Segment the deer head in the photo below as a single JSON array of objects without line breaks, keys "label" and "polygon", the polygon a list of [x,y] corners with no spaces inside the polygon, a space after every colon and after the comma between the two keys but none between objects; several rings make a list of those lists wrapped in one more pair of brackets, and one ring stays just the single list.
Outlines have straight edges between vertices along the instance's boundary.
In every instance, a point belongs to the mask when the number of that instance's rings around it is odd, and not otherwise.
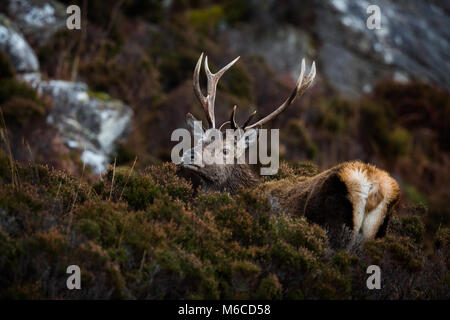
[{"label": "deer head", "polygon": [[[259,183],[259,176],[254,169],[245,159],[245,153],[248,148],[256,143],[258,139],[258,129],[264,124],[272,120],[282,112],[311,86],[316,74],[315,63],[313,63],[309,74],[305,77],[305,60],[303,59],[301,65],[301,71],[295,87],[290,96],[277,108],[272,113],[250,125],[257,111],[253,112],[241,127],[236,122],[235,117],[237,106],[232,109],[230,119],[217,128],[214,109],[217,85],[221,76],[238,61],[238,57],[214,74],[209,69],[207,56],[205,57],[204,66],[207,78],[207,95],[204,96],[200,87],[199,77],[203,56],[202,52],[195,68],[193,78],[194,91],[205,112],[208,123],[209,129],[205,130],[201,124],[192,114],[188,113],[186,119],[188,127],[194,137],[194,147],[186,151],[183,155],[181,165],[199,178],[204,188],[211,190],[227,190],[234,193],[240,185],[249,186]],[[227,134],[221,129],[229,124],[234,134]]]}]

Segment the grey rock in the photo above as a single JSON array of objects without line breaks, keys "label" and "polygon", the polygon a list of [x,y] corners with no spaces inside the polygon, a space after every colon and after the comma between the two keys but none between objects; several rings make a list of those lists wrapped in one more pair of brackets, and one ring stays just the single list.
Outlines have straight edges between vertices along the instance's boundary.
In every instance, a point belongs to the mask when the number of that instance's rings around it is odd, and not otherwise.
[{"label": "grey rock", "polygon": [[4,15],[0,13],[0,50],[4,51],[9,58],[15,69],[19,72],[34,72],[39,70],[39,63],[34,51],[29,45],[15,25]]},{"label": "grey rock", "polygon": [[238,55],[244,54],[249,55],[259,55],[264,57],[270,66],[279,72],[286,72],[291,74],[294,79],[296,79],[300,70],[300,61],[305,56],[314,56],[314,50],[310,45],[310,36],[304,31],[289,25],[281,25],[274,29],[271,28],[263,30],[248,26],[237,29],[231,29],[227,30],[226,35],[230,50],[234,51]]},{"label": "grey rock", "polygon": [[[422,0],[378,0],[368,1],[330,0],[319,2],[316,11],[318,23],[314,26],[315,31],[323,44],[319,51],[319,59],[322,71],[331,84],[344,94],[356,95],[365,92],[364,88],[371,87],[379,79],[388,77],[402,81],[413,79],[436,84],[450,90],[450,17],[447,11],[435,4]],[[366,21],[369,16],[366,11],[369,5],[378,5],[381,13],[381,29],[370,30],[366,25]]]},{"label": "grey rock", "polygon": [[42,81],[38,74],[27,74],[21,78],[35,88],[41,94],[51,96],[54,107],[47,118],[47,122],[58,128],[62,139],[69,147],[82,150],[82,161],[93,168],[94,172],[99,173],[103,172],[109,163],[109,157],[114,148],[115,141],[124,134],[129,126],[132,115],[132,111],[127,105],[104,94],[99,98],[89,91],[87,84],[80,82],[73,82],[58,80]]},{"label": "grey rock", "polygon": [[32,38],[34,44],[39,45],[43,44],[57,31],[65,27],[67,15],[66,12],[66,6],[56,1],[42,0],[9,0],[8,11],[9,15],[14,18],[14,20],[20,30],[28,37]]},{"label": "grey rock", "polygon": [[[317,61],[318,76],[344,95],[357,96],[370,91],[376,83],[382,79],[389,78],[402,82],[417,80],[435,84],[450,91],[450,1],[412,0],[305,0],[300,3],[296,0],[286,0],[283,7],[278,1],[267,0],[259,2],[253,1],[255,15],[251,21],[232,28],[224,27],[222,34],[227,40],[230,48],[235,54],[245,53],[262,55],[277,72],[290,72],[295,80],[299,68],[299,59],[306,56]],[[366,24],[368,16],[367,9],[371,4],[379,6],[381,13],[381,29],[370,30]],[[291,17],[299,17],[297,21]]]},{"label": "grey rock", "polygon": [[[120,101],[103,94],[96,94],[89,91],[88,86],[84,83],[59,80],[43,80],[39,72],[39,62],[33,50],[15,25],[4,15],[0,14],[0,47],[9,57],[13,65],[19,73],[17,77],[37,90],[39,94],[49,96],[52,100],[54,107],[47,117],[47,122],[56,127],[59,131],[61,139],[68,147],[82,150],[81,158],[87,165],[91,166],[96,174],[104,171],[109,162],[109,156],[114,150],[114,145],[118,138],[125,134],[132,116],[132,110]],[[44,1],[27,1],[11,0],[10,6],[21,5],[27,8],[31,8],[27,14],[19,14],[23,12],[18,9],[16,17],[23,29],[33,33],[39,33],[49,28],[49,24],[58,25],[50,14],[52,10],[43,5],[43,12],[33,11],[35,7],[26,7],[31,4],[44,3]],[[47,3],[53,4],[53,0]]]}]

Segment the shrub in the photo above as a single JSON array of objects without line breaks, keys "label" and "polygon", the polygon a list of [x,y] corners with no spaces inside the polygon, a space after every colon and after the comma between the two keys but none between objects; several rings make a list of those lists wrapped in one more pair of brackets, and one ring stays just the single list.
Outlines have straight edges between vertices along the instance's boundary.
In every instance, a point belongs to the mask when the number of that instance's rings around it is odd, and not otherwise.
[{"label": "shrub", "polygon": [[224,16],[224,10],[223,6],[219,5],[213,5],[206,8],[196,9],[192,9],[186,12],[188,22],[192,25],[199,31],[203,33],[208,33],[216,30],[219,24],[219,22],[223,20]]},{"label": "shrub", "polygon": [[[100,182],[90,185],[64,173],[33,164],[25,166],[16,163],[17,185],[11,185],[10,163],[0,151],[0,297],[37,299],[46,298],[78,299],[113,298],[160,299],[283,299],[323,299],[386,298],[398,297],[398,292],[403,292],[403,297],[444,297],[446,291],[446,268],[444,252],[448,242],[448,228],[439,228],[435,241],[437,250],[430,259],[441,261],[438,270],[424,254],[424,232],[422,218],[417,214],[394,218],[385,238],[368,241],[359,251],[330,250],[325,230],[303,218],[272,213],[265,197],[252,190],[241,189],[236,195],[218,192],[194,194],[191,185],[176,174],[176,167],[172,164],[153,165],[142,172],[118,168],[110,168]],[[365,267],[370,264],[379,264],[389,284],[376,296],[365,287]],[[83,290],[68,291],[65,286],[67,276],[65,268],[73,263],[82,268]],[[295,170],[286,165],[291,175]]]},{"label": "shrub", "polygon": [[410,238],[406,237],[398,237],[389,235],[384,238],[366,242],[364,246],[364,251],[372,262],[382,266],[384,261],[392,259],[397,265],[404,268],[409,271],[414,272],[421,271],[423,267],[423,258],[417,245],[412,242]]},{"label": "shrub", "polygon": [[39,101],[37,95],[36,91],[26,84],[18,81],[14,79],[0,79],[0,102],[3,103],[13,96],[31,100],[32,101],[37,102]]},{"label": "shrub", "polygon": [[0,51],[0,79],[9,78],[13,78],[15,75],[15,70],[6,54],[2,51]]},{"label": "shrub", "polygon": [[37,92],[27,84],[15,79],[15,73],[13,67],[4,53],[0,52],[0,112],[3,114],[5,122],[9,124],[17,124],[23,127],[25,125],[32,119],[42,117],[46,114],[49,108],[48,104],[38,97]]},{"label": "shrub", "polygon": [[411,141],[412,139],[410,134],[407,130],[400,127],[396,127],[390,135],[389,138],[390,143],[389,144],[390,149],[389,153],[394,156],[398,157],[399,156],[404,156],[409,154],[410,153]]},{"label": "shrub", "polygon": [[275,274],[270,274],[261,280],[257,290],[253,296],[253,298],[260,300],[274,300],[282,298],[282,286],[279,281]]},{"label": "shrub", "polygon": [[450,243],[450,228],[446,227],[440,227],[436,233],[435,240],[435,245],[439,248],[444,248],[449,249]]},{"label": "shrub", "polygon": [[175,88],[184,81],[191,75],[192,71],[192,66],[196,64],[198,58],[199,57],[188,51],[182,51],[164,50],[161,57],[160,61],[157,66],[160,76],[160,81],[163,87],[167,92]]},{"label": "shrub", "polygon": [[45,106],[38,104],[31,100],[18,97],[12,97],[4,103],[1,109],[3,113],[5,120],[8,124],[13,123],[17,123],[23,126],[25,126],[31,119],[44,116],[46,114],[46,110]]},{"label": "shrub", "polygon": [[395,234],[401,236],[407,236],[419,244],[422,243],[425,237],[425,227],[423,222],[421,218],[417,215],[411,216],[399,216],[401,217],[394,216],[390,224],[390,233]]},{"label": "shrub", "polygon": [[309,134],[305,128],[303,122],[296,120],[290,120],[287,125],[286,132],[286,136],[288,144],[292,146],[296,146],[300,145],[300,147],[306,150],[306,154],[308,159],[314,159],[317,153],[318,149],[314,142],[310,138]]}]

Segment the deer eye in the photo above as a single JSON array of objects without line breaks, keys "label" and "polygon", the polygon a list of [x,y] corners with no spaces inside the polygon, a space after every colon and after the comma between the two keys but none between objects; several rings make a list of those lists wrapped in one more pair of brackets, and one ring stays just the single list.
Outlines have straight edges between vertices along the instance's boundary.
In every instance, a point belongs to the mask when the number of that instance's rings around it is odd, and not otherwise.
[{"label": "deer eye", "polygon": [[229,153],[229,149],[225,148],[223,150],[223,154],[226,155],[230,154]]}]

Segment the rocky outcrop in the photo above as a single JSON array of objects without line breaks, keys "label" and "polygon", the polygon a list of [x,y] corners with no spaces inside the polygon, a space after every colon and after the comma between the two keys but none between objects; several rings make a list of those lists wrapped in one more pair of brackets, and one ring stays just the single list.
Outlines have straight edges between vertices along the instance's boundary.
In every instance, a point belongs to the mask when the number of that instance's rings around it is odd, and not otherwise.
[{"label": "rocky outcrop", "polygon": [[22,35],[18,29],[7,17],[0,13],[0,50],[4,51],[18,72],[35,72],[39,70],[39,62],[34,52]]},{"label": "rocky outcrop", "polygon": [[131,109],[120,101],[113,99],[105,94],[92,93],[86,84],[81,82],[73,82],[58,80],[43,81],[38,74],[27,74],[21,78],[36,89],[40,95],[51,96],[54,107],[47,119],[48,123],[58,128],[62,139],[68,147],[82,150],[81,159],[87,164],[93,168],[94,172],[99,173],[103,171],[109,163],[109,155],[114,149],[114,143],[126,130],[130,122],[132,114]]},{"label": "rocky outcrop", "polygon": [[9,0],[8,8],[8,13],[13,19],[15,23],[20,29],[22,33],[33,41],[33,44],[42,45],[47,40],[56,32],[65,26],[67,14],[64,5],[56,1],[28,0]]},{"label": "rocky outcrop", "polygon": [[232,29],[227,32],[227,36],[229,43],[229,48],[238,55],[242,55],[244,53],[248,55],[262,55],[266,59],[267,63],[277,71],[290,73],[295,80],[300,72],[300,64],[301,58],[307,56],[311,57],[314,56],[314,50],[310,45],[310,37],[308,33],[298,28],[288,25],[282,25],[274,29],[270,28],[263,32],[252,26],[246,26],[239,29]]},{"label": "rocky outcrop", "polygon": [[128,127],[132,116],[132,110],[125,104],[102,93],[91,92],[85,83],[59,80],[47,80],[42,78],[39,72],[39,63],[34,52],[16,26],[4,16],[0,15],[0,50],[4,51],[8,56],[17,72],[17,77],[35,88],[39,94],[51,98],[53,106],[47,117],[47,122],[58,129],[60,139],[68,148],[80,150],[82,161],[91,167],[95,173],[102,173],[109,163],[110,154],[114,151],[114,145],[117,139],[123,135]]},{"label": "rocky outcrop", "polygon": [[[365,91],[369,91],[374,83],[381,78],[390,77],[400,81],[406,81],[413,79],[434,83],[450,91],[450,41],[450,16],[438,2],[434,3],[422,0],[390,0],[364,1],[333,0],[329,1],[321,1],[317,8],[317,21],[314,28],[322,43],[318,57],[322,64],[322,72],[339,91],[355,94]],[[381,29],[370,30],[366,25],[367,9],[371,5],[378,5],[381,13]]]},{"label": "rocky outcrop", "polygon": [[[390,78],[403,82],[418,80],[435,84],[446,89],[450,90],[450,20],[449,5],[444,1],[406,0],[377,0],[373,1],[331,0],[310,0],[299,2],[295,0],[287,0],[282,7],[278,1],[267,0],[262,7],[258,1],[252,1],[254,16],[249,22],[235,27],[225,28],[223,33],[228,40],[229,46],[236,54],[248,53],[262,55],[278,73],[290,72],[295,80],[298,73],[299,59],[304,56],[317,60],[318,75],[343,95],[357,96],[371,91],[374,84],[381,79]],[[367,9],[370,5],[378,5],[381,13],[381,29],[370,30],[366,24],[368,16]]]}]

